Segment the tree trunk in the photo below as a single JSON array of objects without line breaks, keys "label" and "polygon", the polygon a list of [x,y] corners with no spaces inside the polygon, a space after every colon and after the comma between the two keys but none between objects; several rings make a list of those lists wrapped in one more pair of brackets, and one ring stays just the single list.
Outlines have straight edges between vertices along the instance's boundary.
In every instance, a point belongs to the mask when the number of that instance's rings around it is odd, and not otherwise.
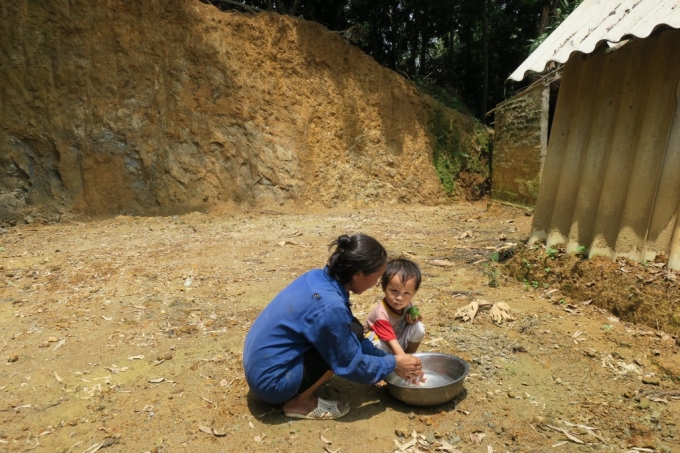
[{"label": "tree trunk", "polygon": [[485,119],[487,110],[488,95],[489,75],[489,62],[488,39],[488,15],[487,4],[488,0],[484,0],[482,5],[483,9],[482,14],[482,34],[483,56],[482,92],[480,102],[480,110],[478,116],[481,121],[485,123]]}]

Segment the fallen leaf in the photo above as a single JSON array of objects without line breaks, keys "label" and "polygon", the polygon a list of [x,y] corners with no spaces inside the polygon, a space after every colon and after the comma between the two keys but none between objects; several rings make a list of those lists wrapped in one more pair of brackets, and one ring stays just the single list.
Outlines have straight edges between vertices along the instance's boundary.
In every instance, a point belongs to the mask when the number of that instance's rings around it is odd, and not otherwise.
[{"label": "fallen leaf", "polygon": [[199,427],[199,431],[203,432],[204,433],[213,435],[213,432],[211,428],[203,425],[202,425],[200,426]]},{"label": "fallen leaf", "polygon": [[164,381],[166,379],[163,377],[159,377],[161,378],[149,379],[148,382],[153,383],[160,383]]}]

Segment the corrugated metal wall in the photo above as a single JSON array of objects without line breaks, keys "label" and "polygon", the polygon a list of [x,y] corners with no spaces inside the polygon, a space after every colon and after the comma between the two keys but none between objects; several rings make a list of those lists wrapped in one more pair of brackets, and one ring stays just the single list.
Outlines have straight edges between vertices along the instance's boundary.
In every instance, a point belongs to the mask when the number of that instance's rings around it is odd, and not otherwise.
[{"label": "corrugated metal wall", "polygon": [[590,255],[623,256],[636,260],[650,260],[660,253],[669,259],[669,267],[680,268],[680,120],[680,30],[669,30],[657,36],[634,40],[612,53],[598,52],[587,59],[578,54],[573,54],[565,66],[537,201],[530,242],[546,238],[548,245],[564,243],[570,252],[583,245],[590,250]]}]

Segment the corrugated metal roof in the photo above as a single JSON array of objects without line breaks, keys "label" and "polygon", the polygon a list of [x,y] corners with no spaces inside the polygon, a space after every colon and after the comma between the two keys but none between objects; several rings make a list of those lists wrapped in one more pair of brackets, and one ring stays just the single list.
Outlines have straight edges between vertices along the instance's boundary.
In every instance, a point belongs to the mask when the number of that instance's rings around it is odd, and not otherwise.
[{"label": "corrugated metal roof", "polygon": [[658,25],[667,25],[676,29],[680,28],[680,0],[585,0],[508,78],[520,82],[529,71],[539,73],[543,72],[548,62],[553,61],[564,64],[573,52],[590,53],[602,42],[618,43],[624,38],[631,36],[642,38],[648,37]]}]

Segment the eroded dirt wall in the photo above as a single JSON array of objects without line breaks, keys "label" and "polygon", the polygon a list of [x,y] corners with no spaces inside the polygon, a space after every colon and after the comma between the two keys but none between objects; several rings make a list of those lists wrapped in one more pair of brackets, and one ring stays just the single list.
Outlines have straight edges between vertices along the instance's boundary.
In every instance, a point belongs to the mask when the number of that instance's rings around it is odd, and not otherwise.
[{"label": "eroded dirt wall", "polygon": [[[53,2],[21,0],[0,3],[0,91],[0,174],[0,211],[25,201],[32,204],[53,204],[91,214],[126,213],[168,213],[228,202],[252,204],[299,202],[323,205],[413,202],[432,204],[447,200],[431,162],[432,138],[427,129],[429,98],[424,98],[411,85],[320,25],[280,15],[225,13],[197,1],[165,2],[152,0],[92,2],[77,0]],[[461,129],[473,123],[463,117]]]}]

